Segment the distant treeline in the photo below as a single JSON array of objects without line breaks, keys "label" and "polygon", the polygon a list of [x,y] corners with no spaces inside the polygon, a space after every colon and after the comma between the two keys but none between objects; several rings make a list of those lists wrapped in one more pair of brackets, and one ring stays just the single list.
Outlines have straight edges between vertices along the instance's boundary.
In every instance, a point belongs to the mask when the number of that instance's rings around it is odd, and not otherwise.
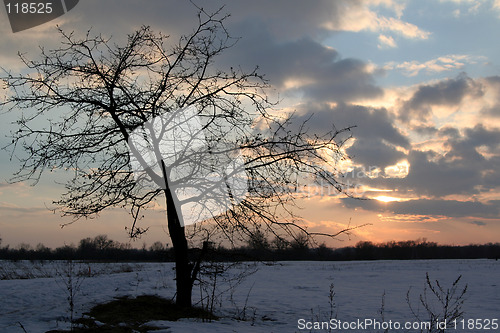
[{"label": "distant treeline", "polygon": [[[371,242],[360,242],[354,246],[335,249],[330,248],[323,245],[312,247],[305,241],[299,242],[261,242],[249,241],[246,246],[230,249],[207,243],[203,255],[205,260],[220,261],[244,261],[251,260],[274,261],[299,260],[327,260],[336,261],[359,260],[403,260],[426,259],[477,259],[481,258],[496,259],[500,258],[500,243],[479,245],[456,246],[442,245],[432,242],[418,240],[414,241],[389,242],[376,244]],[[93,238],[82,239],[77,246],[73,245],[66,245],[52,250],[41,243],[34,248],[26,244],[21,244],[14,248],[8,246],[0,247],[0,260],[67,260],[128,261],[174,261],[173,249],[157,241],[149,247],[145,245],[140,249],[132,248],[131,244],[118,242],[111,240],[105,235],[100,235]],[[198,258],[201,254],[201,249],[191,249],[191,257]]]}]

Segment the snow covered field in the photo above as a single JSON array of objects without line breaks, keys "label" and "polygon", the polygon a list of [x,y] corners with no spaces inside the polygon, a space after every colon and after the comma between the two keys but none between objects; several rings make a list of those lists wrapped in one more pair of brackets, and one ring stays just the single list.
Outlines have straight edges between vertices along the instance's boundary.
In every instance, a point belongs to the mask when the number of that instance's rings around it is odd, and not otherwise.
[{"label": "snow covered field", "polygon": [[[462,275],[459,286],[469,285],[463,307],[466,326],[469,319],[500,320],[500,261],[488,260],[435,260],[430,261],[319,262],[281,262],[270,265],[258,264],[256,273],[250,275],[239,285],[217,298],[216,311],[223,319],[211,323],[192,320],[183,320],[176,322],[154,322],[155,326],[164,328],[156,332],[328,332],[328,329],[320,330],[308,329],[316,322],[328,321],[333,317],[335,323],[370,320],[395,323],[416,322],[407,304],[406,296],[410,287],[410,297],[416,310],[419,303],[418,298],[424,291],[427,271],[432,281],[437,279],[445,289],[450,287],[458,276]],[[56,274],[67,268],[65,263],[40,263],[0,261],[0,309],[0,333],[23,332],[36,333],[59,328],[68,328],[69,309],[64,279]],[[118,264],[92,263],[77,265],[77,269],[87,272],[90,264],[90,276],[73,282],[81,282],[81,288],[75,296],[75,317],[79,317],[96,304],[111,300],[116,296],[152,294],[168,297],[174,296],[173,263],[140,263]],[[223,279],[245,270],[245,265],[240,265],[219,278],[218,290],[229,289],[228,283]],[[491,324],[488,329],[462,329],[459,324],[456,330],[450,328],[446,332],[491,332],[500,331]],[[374,327],[358,327],[352,330],[340,329],[330,331],[355,332],[384,332]],[[332,305],[329,298],[331,285],[335,294]],[[195,286],[194,299],[199,299],[200,291]],[[419,332],[414,329],[409,330],[401,329],[400,332]],[[418,311],[425,317],[425,310],[420,306]],[[238,321],[235,317],[245,317],[247,321]],[[382,295],[386,293],[382,312]],[[433,298],[428,294],[430,304]]]}]

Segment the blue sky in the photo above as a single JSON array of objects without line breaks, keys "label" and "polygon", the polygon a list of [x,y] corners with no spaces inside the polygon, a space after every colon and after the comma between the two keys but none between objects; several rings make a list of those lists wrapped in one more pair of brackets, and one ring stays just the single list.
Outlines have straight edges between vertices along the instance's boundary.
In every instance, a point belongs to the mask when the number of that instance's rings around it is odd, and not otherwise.
[{"label": "blue sky", "polygon": [[[219,65],[259,66],[283,99],[281,106],[284,110],[295,110],[299,118],[313,115],[310,131],[324,131],[326,124],[334,123],[338,126],[356,125],[353,142],[346,152],[354,157],[344,170],[355,171],[378,168],[378,175],[355,180],[363,186],[363,196],[373,200],[354,201],[336,196],[317,195],[303,201],[300,213],[311,230],[333,232],[348,225],[372,224],[354,232],[353,237],[329,245],[341,246],[364,240],[380,241],[424,238],[442,243],[465,244],[497,241],[500,231],[500,51],[498,40],[500,28],[500,1],[440,0],[397,0],[263,1],[230,1],[223,10],[231,13],[227,26],[233,35],[241,37],[240,41],[221,58]],[[68,14],[36,28],[13,34],[3,11],[1,23],[0,65],[15,72],[23,69],[15,54],[19,51],[36,58],[39,44],[48,47],[57,45],[55,25],[80,35],[91,28],[118,41],[144,24],[170,35],[172,39],[191,30],[196,20],[194,6],[183,1],[163,1],[113,0],[105,1],[82,1]],[[9,244],[42,242],[52,247],[104,232],[116,240],[126,241],[127,212],[114,210],[93,221],[81,221],[61,230],[58,225],[69,222],[45,209],[63,190],[49,175],[34,189],[27,184],[9,185],[7,181],[20,164],[9,160],[7,151],[0,153],[0,237]],[[143,239],[149,243],[157,240],[166,241],[165,218],[159,211],[151,211],[146,223],[154,230]],[[8,134],[15,126],[9,123],[18,115],[1,113],[1,132]],[[209,9],[218,8],[223,2],[214,0],[203,3]],[[0,138],[0,142],[8,142],[8,138]]]},{"label": "blue sky", "polygon": [[[324,43],[339,50],[344,57],[350,57],[359,58],[383,68],[391,63],[402,64],[406,62],[415,62],[419,64],[425,64],[442,57],[453,55],[468,57],[456,61],[461,64],[447,71],[437,72],[423,68],[417,74],[400,70],[388,70],[385,74],[378,78],[378,83],[384,86],[397,85],[409,85],[432,79],[442,79],[461,71],[465,71],[473,76],[490,75],[492,71],[500,68],[494,61],[500,57],[500,50],[493,46],[498,42],[495,32],[498,27],[499,11],[491,9],[492,2],[483,1],[479,7],[475,8],[476,1],[458,3],[454,1],[434,1],[424,0],[401,2],[407,4],[399,19],[417,27],[425,37],[418,38],[412,38],[390,30],[370,31],[369,27],[363,31],[353,32],[345,32],[333,34],[326,39]],[[394,18],[399,17],[393,10],[389,10],[383,7],[370,7],[382,15]],[[391,38],[395,45],[389,45],[380,41],[381,35]]]}]

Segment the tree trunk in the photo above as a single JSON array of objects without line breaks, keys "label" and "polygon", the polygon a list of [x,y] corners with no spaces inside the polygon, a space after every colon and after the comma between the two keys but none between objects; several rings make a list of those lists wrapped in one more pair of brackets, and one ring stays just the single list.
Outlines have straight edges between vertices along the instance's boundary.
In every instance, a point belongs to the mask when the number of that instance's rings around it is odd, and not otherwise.
[{"label": "tree trunk", "polygon": [[181,224],[174,203],[173,197],[170,189],[165,190],[167,209],[168,227],[173,246],[175,259],[176,281],[176,305],[183,307],[191,307],[191,300],[193,283],[191,275],[192,267],[189,261],[188,254],[188,246],[184,228]]}]

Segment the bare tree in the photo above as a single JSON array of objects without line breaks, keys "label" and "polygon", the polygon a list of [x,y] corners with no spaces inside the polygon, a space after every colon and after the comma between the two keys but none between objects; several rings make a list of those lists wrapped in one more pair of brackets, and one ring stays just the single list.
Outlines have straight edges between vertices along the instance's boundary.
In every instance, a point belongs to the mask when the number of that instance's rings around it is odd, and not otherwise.
[{"label": "bare tree", "polygon": [[[224,25],[226,17],[220,12],[208,13],[200,9],[197,26],[192,33],[182,37],[168,48],[165,44],[169,37],[145,27],[128,36],[127,42],[120,46],[90,31],[81,38],[61,30],[62,45],[56,50],[41,49],[40,60],[29,60],[20,54],[29,74],[14,74],[6,70],[3,79],[11,93],[3,107],[26,110],[16,123],[16,129],[12,134],[12,152],[23,150],[28,153],[21,157],[20,169],[14,177],[15,181],[32,180],[35,185],[44,172],[55,170],[71,170],[72,176],[56,206],[65,216],[92,218],[107,208],[124,207],[131,212],[130,236],[137,237],[148,230],[139,225],[144,210],[163,197],[166,202],[168,229],[175,253],[177,294],[176,301],[179,306],[191,306],[192,286],[199,272],[199,260],[190,260],[186,228],[175,204],[177,199],[169,181],[157,188],[140,185],[134,175],[129,145],[131,133],[158,116],[167,116],[180,109],[196,105],[209,149],[217,146],[222,139],[232,142],[232,148],[214,150],[222,155],[236,149],[240,152],[248,182],[248,192],[244,198],[225,212],[209,218],[211,224],[232,242],[261,228],[276,235],[294,237],[305,233],[308,237],[319,235],[334,237],[350,228],[334,234],[318,234],[307,232],[294,213],[300,180],[308,180],[320,186],[330,186],[340,192],[345,188],[338,181],[337,162],[345,157],[341,146],[349,137],[349,129],[337,130],[332,124],[332,131],[321,135],[308,133],[306,124],[294,124],[293,116],[277,116],[266,93],[269,85],[257,69],[247,72],[236,66],[225,70],[216,66],[214,59],[237,42],[228,33]],[[171,168],[158,156],[158,168],[143,168],[149,179],[171,179]],[[196,169],[189,169],[190,177],[196,176]],[[140,164],[148,164],[137,154]],[[200,225],[192,225],[194,233]]]}]

